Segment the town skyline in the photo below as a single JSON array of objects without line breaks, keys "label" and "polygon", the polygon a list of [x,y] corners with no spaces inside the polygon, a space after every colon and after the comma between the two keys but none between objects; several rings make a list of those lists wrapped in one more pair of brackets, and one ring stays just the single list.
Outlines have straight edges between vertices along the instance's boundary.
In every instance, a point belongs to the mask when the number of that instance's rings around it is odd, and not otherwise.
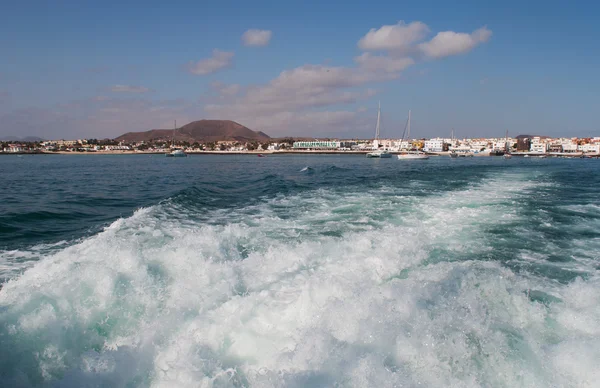
[{"label": "town skyline", "polygon": [[[408,111],[412,109],[414,135],[425,138],[448,136],[452,128],[461,137],[500,137],[508,130],[515,135],[523,133],[547,136],[592,137],[600,132],[594,114],[600,83],[595,71],[600,60],[589,52],[600,34],[592,16],[597,5],[575,8],[564,2],[505,2],[449,4],[436,0],[415,4],[384,2],[380,5],[306,2],[235,4],[214,4],[209,7],[186,2],[178,7],[157,3],[142,7],[106,2],[101,7],[69,1],[56,5],[32,8],[18,2],[3,7],[7,22],[0,24],[0,42],[10,49],[10,60],[0,62],[0,136],[35,136],[46,139],[114,138],[126,132],[171,127],[174,119],[184,124],[201,118],[231,120],[274,137],[372,138],[374,134],[378,100],[382,105],[382,137],[399,137]],[[577,40],[566,39],[564,30],[581,31]],[[532,10],[536,14],[535,28],[531,22]]]}]

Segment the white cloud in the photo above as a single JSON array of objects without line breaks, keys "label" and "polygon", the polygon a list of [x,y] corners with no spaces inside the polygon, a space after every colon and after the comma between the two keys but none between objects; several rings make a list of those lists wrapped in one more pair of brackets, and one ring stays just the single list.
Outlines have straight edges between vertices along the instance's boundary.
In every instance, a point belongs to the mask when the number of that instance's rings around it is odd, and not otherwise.
[{"label": "white cloud", "polygon": [[428,42],[423,43],[419,45],[419,49],[427,56],[434,59],[437,59],[449,56],[467,53],[480,44],[488,41],[492,34],[490,30],[485,27],[483,27],[470,34],[464,33],[458,33],[451,31],[440,32],[432,39]]},{"label": "white cloud", "polygon": [[[279,135],[302,132],[316,127],[326,131],[345,122],[344,128],[351,124],[349,120],[356,117],[356,112],[342,110],[320,111],[324,108],[354,103],[370,97],[376,92],[370,88],[364,91],[354,89],[372,80],[372,75],[354,68],[324,66],[320,65],[305,65],[282,72],[278,76],[266,84],[239,89],[239,86],[218,84],[217,90],[221,92],[220,97],[204,106],[204,111],[212,118],[231,119],[242,123],[253,129],[262,130],[271,135]],[[236,90],[236,94],[224,96],[223,92],[231,87]]]},{"label": "white cloud", "polygon": [[[344,89],[362,85],[375,78],[370,73],[362,72],[357,69],[342,67],[333,67],[318,65],[305,65],[293,69],[284,71],[268,83],[263,85],[253,86],[245,89],[243,94],[234,98],[232,102],[239,108],[243,105],[249,113],[254,112],[285,110],[292,108],[319,107],[337,104],[354,102],[361,97],[361,93],[357,91],[348,91]],[[234,89],[237,95],[241,90],[236,85],[219,85],[219,91]]]},{"label": "white cloud", "polygon": [[363,54],[355,58],[355,62],[365,69],[373,72],[382,71],[388,73],[399,73],[415,63],[413,59],[409,57],[392,58],[392,57],[381,55],[373,55],[369,53],[363,53]]},{"label": "white cloud", "polygon": [[401,21],[394,25],[385,25],[377,29],[371,29],[364,37],[359,40],[358,45],[359,48],[366,51],[404,51],[410,49],[413,44],[423,40],[429,31],[428,26],[421,22],[417,21],[407,24]]},{"label": "white cloud", "polygon": [[188,70],[192,73],[198,75],[207,75],[228,67],[231,65],[234,54],[233,52],[228,52],[214,49],[212,53],[212,57],[200,60],[194,63],[193,62],[188,65]]},{"label": "white cloud", "polygon": [[[430,41],[424,41],[430,30],[428,26],[418,21],[407,24],[401,21],[395,25],[385,25],[377,29],[372,29],[358,41],[358,47],[365,51],[384,51],[387,55],[375,56],[365,52],[354,60],[365,67],[387,71],[398,72],[413,64],[415,59],[423,58],[436,59],[467,53],[480,44],[488,41],[493,33],[484,26],[470,34],[451,31],[438,32]],[[413,62],[409,59],[413,57]]]},{"label": "white cloud", "polygon": [[151,91],[151,90],[145,87],[140,86],[128,85],[115,85],[110,88],[111,92],[120,93],[147,93]]},{"label": "white cloud", "polygon": [[268,30],[248,29],[242,36],[242,40],[245,46],[253,46],[260,47],[268,45],[271,39],[272,35],[272,31]]}]

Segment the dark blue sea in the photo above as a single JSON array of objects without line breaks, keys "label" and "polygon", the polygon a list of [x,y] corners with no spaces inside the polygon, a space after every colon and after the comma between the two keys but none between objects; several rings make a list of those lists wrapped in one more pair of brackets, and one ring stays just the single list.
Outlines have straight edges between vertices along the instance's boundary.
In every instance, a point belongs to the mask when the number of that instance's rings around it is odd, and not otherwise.
[{"label": "dark blue sea", "polygon": [[368,159],[359,155],[201,156],[168,159],[163,156],[29,155],[0,157],[0,351],[0,387],[593,387],[600,383],[600,160],[477,157],[456,159],[437,157],[426,160]]}]

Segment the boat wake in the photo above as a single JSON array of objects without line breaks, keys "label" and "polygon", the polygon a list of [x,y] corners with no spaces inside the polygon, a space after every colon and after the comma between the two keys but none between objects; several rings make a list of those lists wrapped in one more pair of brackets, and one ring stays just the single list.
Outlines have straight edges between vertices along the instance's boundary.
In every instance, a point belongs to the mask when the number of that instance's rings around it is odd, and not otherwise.
[{"label": "boat wake", "polygon": [[[327,188],[265,198],[248,205],[205,210],[206,216],[198,218],[199,209],[183,204],[195,195],[193,191],[170,201],[136,211],[133,216],[117,220],[100,233],[50,253],[18,277],[6,283],[0,294],[0,385],[5,386],[248,386],[484,386],[585,386],[600,378],[595,360],[600,359],[600,279],[592,261],[582,259],[559,266],[584,274],[568,283],[555,282],[537,271],[549,263],[522,265],[537,235],[504,235],[497,230],[518,230],[531,222],[518,210],[548,178],[521,173],[497,174],[475,185],[426,196],[411,196],[411,188],[383,185],[365,190]],[[528,237],[518,256],[503,248],[508,240],[521,244]]]}]

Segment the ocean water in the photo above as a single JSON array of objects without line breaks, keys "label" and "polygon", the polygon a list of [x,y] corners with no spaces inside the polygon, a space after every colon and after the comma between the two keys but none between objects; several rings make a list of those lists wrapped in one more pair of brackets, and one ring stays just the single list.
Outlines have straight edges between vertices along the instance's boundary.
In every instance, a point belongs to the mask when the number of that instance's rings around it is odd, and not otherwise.
[{"label": "ocean water", "polygon": [[0,387],[598,387],[600,383],[600,161],[573,159],[432,158],[426,161],[376,160],[344,155],[286,156],[259,158],[248,156],[192,156],[184,159],[141,156],[33,156],[0,158],[0,282]]}]

